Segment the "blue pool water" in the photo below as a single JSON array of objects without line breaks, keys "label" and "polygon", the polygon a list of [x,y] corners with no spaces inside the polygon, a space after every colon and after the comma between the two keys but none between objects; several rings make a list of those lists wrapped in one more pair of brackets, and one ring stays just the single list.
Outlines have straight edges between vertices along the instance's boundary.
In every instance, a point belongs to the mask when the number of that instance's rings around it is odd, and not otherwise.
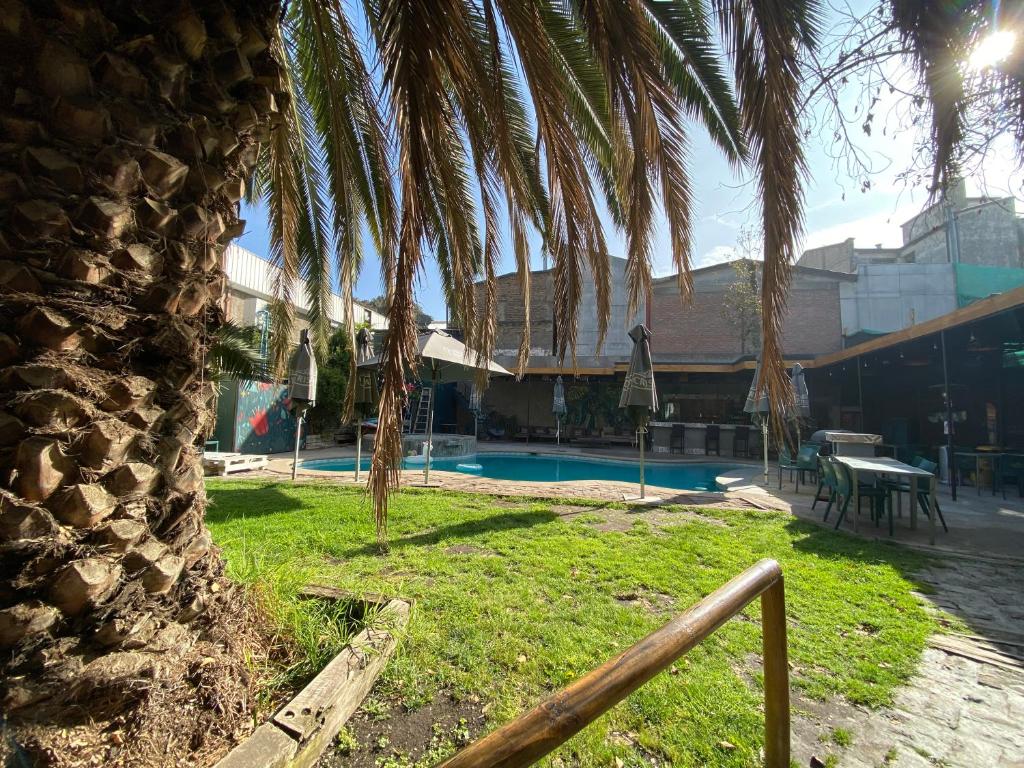
[{"label": "blue pool water", "polygon": [[[639,464],[635,461],[585,458],[572,456],[529,454],[478,453],[474,456],[433,459],[431,465],[432,469],[463,472],[489,478],[536,482],[554,482],[576,480],[604,480],[639,483]],[[732,468],[729,464],[648,462],[645,467],[645,480],[648,485],[684,490],[720,491],[715,478]],[[327,471],[353,471],[355,464],[354,458],[308,460],[301,462],[304,469]],[[422,470],[423,462],[421,457],[417,463],[403,462],[403,468],[409,470]],[[362,469],[369,470],[369,457],[362,460]]]}]

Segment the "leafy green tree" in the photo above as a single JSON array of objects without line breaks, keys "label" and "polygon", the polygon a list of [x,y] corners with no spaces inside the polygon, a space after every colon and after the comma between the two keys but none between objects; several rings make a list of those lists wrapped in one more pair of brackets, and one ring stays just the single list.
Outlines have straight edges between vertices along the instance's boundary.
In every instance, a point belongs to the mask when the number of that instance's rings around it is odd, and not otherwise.
[{"label": "leafy green tree", "polygon": [[339,329],[333,333],[329,340],[327,357],[318,361],[318,377],[316,405],[307,412],[309,433],[331,433],[342,426],[352,358],[352,349],[347,329]]},{"label": "leafy green tree", "polygon": [[762,302],[759,282],[760,262],[756,260],[759,255],[758,243],[753,231],[745,227],[739,231],[735,252],[738,258],[730,262],[735,277],[727,288],[721,309],[723,317],[736,329],[740,340],[741,354],[756,352],[760,347]]}]

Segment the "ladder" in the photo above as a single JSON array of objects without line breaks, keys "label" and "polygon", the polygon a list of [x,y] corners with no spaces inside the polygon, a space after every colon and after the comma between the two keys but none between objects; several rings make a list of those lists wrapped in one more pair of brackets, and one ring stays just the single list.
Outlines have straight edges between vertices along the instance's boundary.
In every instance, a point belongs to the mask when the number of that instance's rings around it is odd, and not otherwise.
[{"label": "ladder", "polygon": [[415,412],[415,415],[411,409],[407,422],[406,429],[407,434],[426,434],[428,427],[430,408],[432,397],[432,387],[421,387],[418,402]]}]

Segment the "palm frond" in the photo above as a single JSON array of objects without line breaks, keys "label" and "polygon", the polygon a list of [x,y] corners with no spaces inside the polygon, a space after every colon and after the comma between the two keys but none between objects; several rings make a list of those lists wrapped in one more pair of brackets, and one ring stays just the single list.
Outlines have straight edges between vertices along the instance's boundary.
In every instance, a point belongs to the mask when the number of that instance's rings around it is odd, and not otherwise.
[{"label": "palm frond", "polygon": [[252,329],[241,327],[227,320],[213,334],[207,356],[208,371],[211,379],[217,381],[232,379],[248,381],[268,381],[269,377],[266,359],[261,355],[258,344],[253,337]]},{"label": "palm frond", "polygon": [[913,52],[912,58],[928,97],[932,114],[931,137],[935,157],[933,169],[932,192],[934,196],[948,188],[959,176],[957,153],[964,136],[964,124],[967,102],[961,68],[969,53],[968,42],[961,20],[972,15],[956,4],[928,4],[915,0],[890,0],[891,15],[904,45]]},{"label": "palm frond", "polygon": [[771,419],[774,433],[781,436],[784,428],[784,412],[793,397],[783,358],[782,338],[791,269],[802,228],[804,208],[803,185],[806,169],[799,124],[799,46],[813,40],[814,12],[809,4],[772,0],[717,0],[716,7],[723,34],[733,54],[742,123],[749,143],[751,161],[755,168],[762,211],[764,258],[762,281],[762,369],[759,391],[767,391],[772,408]]}]

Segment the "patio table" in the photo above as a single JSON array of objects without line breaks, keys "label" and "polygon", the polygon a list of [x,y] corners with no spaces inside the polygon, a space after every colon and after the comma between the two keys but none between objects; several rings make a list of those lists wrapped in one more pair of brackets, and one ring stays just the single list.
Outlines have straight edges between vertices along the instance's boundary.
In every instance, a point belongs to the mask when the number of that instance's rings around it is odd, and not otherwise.
[{"label": "patio table", "polygon": [[918,483],[924,477],[929,486],[929,543],[935,544],[936,520],[936,504],[937,480],[934,474],[888,457],[858,457],[846,455],[838,455],[833,458],[850,470],[852,483],[852,503],[854,510],[854,531],[858,531],[859,511],[859,473],[869,473],[886,475],[908,479],[910,487],[910,523],[912,531],[917,529]]},{"label": "patio table", "polygon": [[[992,479],[992,495],[996,496],[996,480],[998,472],[998,466],[1001,459],[1004,454],[997,451],[975,451],[971,452],[955,451],[953,457],[974,458],[975,464],[975,483],[978,495],[980,495],[981,485],[980,481],[981,475],[982,459],[990,459]],[[953,477],[955,483],[958,472],[954,470]]]}]

